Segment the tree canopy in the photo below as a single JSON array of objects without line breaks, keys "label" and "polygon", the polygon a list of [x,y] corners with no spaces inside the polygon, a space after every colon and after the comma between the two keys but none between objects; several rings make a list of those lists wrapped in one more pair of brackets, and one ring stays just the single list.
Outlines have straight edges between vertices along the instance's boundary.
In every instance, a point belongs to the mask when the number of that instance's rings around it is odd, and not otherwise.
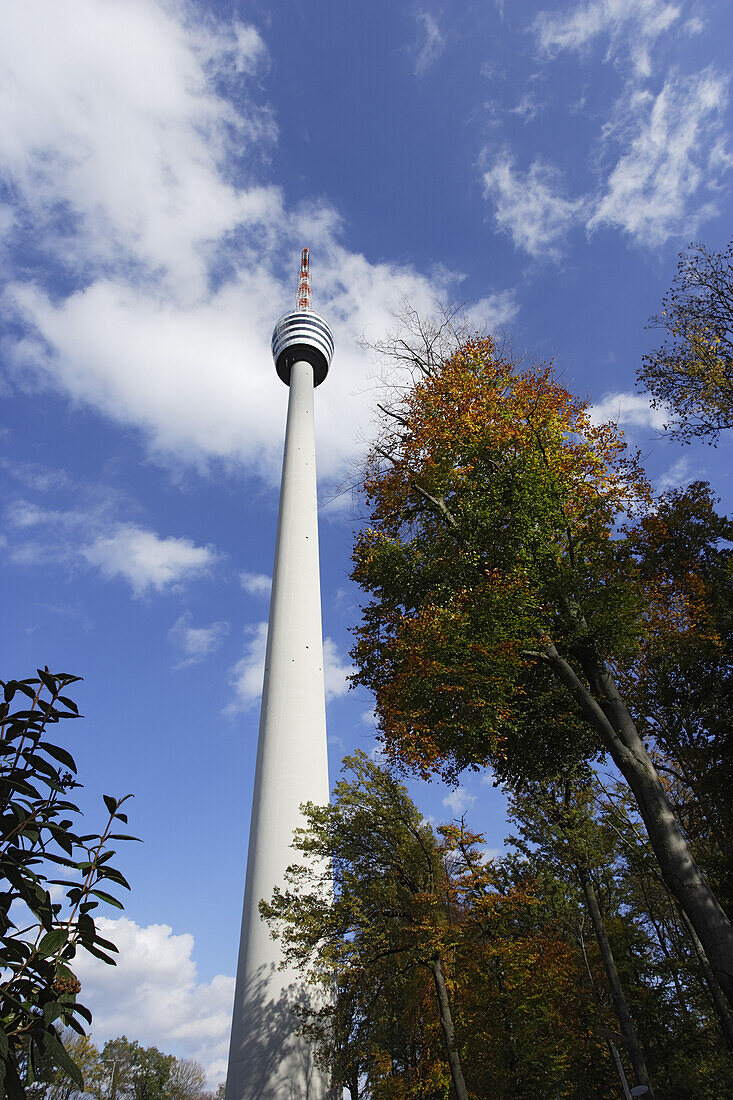
[{"label": "tree canopy", "polygon": [[657,511],[648,484],[615,424],[594,424],[586,402],[574,398],[546,366],[517,368],[488,338],[468,341],[437,365],[415,356],[416,379],[385,412],[384,429],[371,454],[364,482],[369,524],[356,538],[353,575],[369,596],[355,646],[356,680],[374,691],[380,732],[387,752],[404,767],[456,776],[462,768],[492,765],[502,779],[540,778],[609,755],[631,788],[665,881],[693,924],[729,1001],[733,1001],[733,929],[694,857],[622,688],[625,673],[633,677],[662,621],[681,637],[688,633],[700,603],[674,585],[668,562],[665,575],[644,567],[637,529]]},{"label": "tree canopy", "polygon": [[639,387],[651,393],[654,405],[669,411],[670,419],[665,426],[672,437],[687,442],[697,437],[713,444],[723,431],[733,427],[733,240],[724,250],[714,251],[702,244],[692,244],[680,257],[674,284],[664,299],[661,313],[652,318],[651,326],[666,330],[667,339],[659,348],[644,357],[638,376]]}]

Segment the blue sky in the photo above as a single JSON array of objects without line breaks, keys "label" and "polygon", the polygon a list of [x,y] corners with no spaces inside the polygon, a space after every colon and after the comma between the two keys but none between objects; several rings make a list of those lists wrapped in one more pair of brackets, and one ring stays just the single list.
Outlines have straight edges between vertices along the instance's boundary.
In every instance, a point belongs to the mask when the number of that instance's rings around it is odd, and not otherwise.
[{"label": "blue sky", "polygon": [[[85,963],[82,974],[100,1038],[123,1032],[205,1062],[215,1080],[223,1072],[239,923],[258,715],[258,696],[287,390],[276,379],[268,348],[272,325],[294,301],[300,247],[310,245],[315,307],[331,321],[338,346],[330,376],[317,395],[323,588],[332,775],[346,749],[374,746],[368,696],[346,690],[350,625],[358,618],[358,594],[347,579],[356,508],[337,488],[351,481],[368,435],[380,367],[359,342],[385,334],[403,298],[427,313],[436,301],[463,301],[471,316],[505,328],[518,352],[555,360],[568,386],[593,400],[598,416],[619,416],[660,489],[705,476],[731,507],[730,446],[676,448],[658,436],[664,416],[633,390],[636,367],[658,337],[644,329],[673,276],[677,252],[694,238],[720,248],[731,235],[730,4],[708,0],[602,0],[411,4],[180,2],[176,0],[25,0],[0,8],[0,226],[5,274],[0,355],[4,676],[28,676],[39,663],[86,677],[78,693],[86,719],[71,730],[90,820],[99,820],[102,792],[135,793],[130,824],[145,843],[119,858],[134,887],[124,918],[109,928],[123,951],[116,972]],[[496,848],[504,836],[502,800],[478,775],[458,791],[415,784],[420,807],[439,821],[462,811]]]}]

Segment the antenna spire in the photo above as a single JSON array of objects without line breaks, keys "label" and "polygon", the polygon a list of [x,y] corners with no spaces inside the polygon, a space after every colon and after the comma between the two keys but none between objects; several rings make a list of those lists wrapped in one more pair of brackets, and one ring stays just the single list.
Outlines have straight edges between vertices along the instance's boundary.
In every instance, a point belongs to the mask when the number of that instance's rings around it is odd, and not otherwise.
[{"label": "antenna spire", "polygon": [[309,248],[305,247],[302,252],[299,282],[297,294],[297,311],[306,311],[310,310],[311,289],[309,267]]}]

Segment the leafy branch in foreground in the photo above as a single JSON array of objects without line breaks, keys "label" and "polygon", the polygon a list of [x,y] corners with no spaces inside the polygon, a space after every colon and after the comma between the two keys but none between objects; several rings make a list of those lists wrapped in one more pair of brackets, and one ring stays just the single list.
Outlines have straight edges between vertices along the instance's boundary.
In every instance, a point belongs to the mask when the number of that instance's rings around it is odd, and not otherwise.
[{"label": "leafy branch in foreground", "polygon": [[84,1035],[83,1022],[91,1023],[91,1012],[77,999],[81,986],[71,967],[79,947],[103,961],[114,965],[115,945],[98,934],[92,913],[100,903],[123,908],[111,889],[130,886],[111,862],[115,855],[112,843],[136,838],[114,831],[117,822],[128,823],[122,806],[131,796],[120,799],[104,794],[108,818],[102,833],[80,833],[77,823],[82,811],[68,796],[77,786],[75,758],[52,737],[51,729],[62,720],[80,717],[76,703],[64,693],[81,678],[39,669],[37,678],[0,681],[5,696],[0,708],[0,989],[0,1090],[12,1100],[25,1097],[25,1085],[34,1082],[37,1064],[50,1062],[66,1072],[79,1088],[83,1088],[82,1074],[58,1036],[64,1026]]}]

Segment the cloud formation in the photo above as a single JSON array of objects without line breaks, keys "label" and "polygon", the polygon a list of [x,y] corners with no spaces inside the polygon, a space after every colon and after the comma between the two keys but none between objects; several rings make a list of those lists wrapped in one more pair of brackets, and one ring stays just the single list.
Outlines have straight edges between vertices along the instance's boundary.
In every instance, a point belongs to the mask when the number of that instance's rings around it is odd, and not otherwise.
[{"label": "cloud formation", "polygon": [[613,166],[595,191],[572,198],[567,195],[559,169],[537,159],[525,174],[515,169],[511,154],[505,150],[494,157],[483,177],[485,195],[493,202],[496,226],[508,233],[515,245],[533,257],[560,258],[565,237],[573,226],[584,226],[588,234],[603,227],[619,228],[639,244],[655,248],[672,237],[689,238],[703,221],[717,213],[716,191],[726,172],[733,168],[733,159],[727,147],[724,118],[728,101],[727,81],[710,68],[692,77],[669,76],[657,95],[637,89],[617,106],[613,119],[604,127],[601,144]]},{"label": "cloud formation", "polygon": [[443,51],[445,44],[445,39],[434,16],[425,11],[421,11],[417,13],[418,20],[423,24],[424,37],[415,61],[415,74],[420,77],[437,59]]},{"label": "cloud formation", "polygon": [[117,966],[111,967],[81,951],[73,965],[83,987],[84,1003],[90,1007],[94,1018],[94,1039],[98,1044],[122,1034],[133,1035],[143,1046],[154,1045],[179,1057],[197,1059],[206,1069],[212,1088],[225,1076],[234,987],[234,977],[219,974],[209,982],[198,982],[194,958],[194,938],[190,933],[176,934],[168,924],[139,925],[124,916],[117,919],[97,918],[99,932],[118,946]]},{"label": "cloud formation", "polygon": [[[638,244],[656,248],[672,238],[689,239],[704,221],[718,214],[718,192],[733,162],[727,141],[725,114],[728,102],[728,79],[711,67],[684,75],[677,69],[669,69],[663,79],[655,72],[654,49],[662,35],[674,33],[681,41],[703,29],[698,18],[682,19],[684,4],[658,0],[586,0],[539,13],[531,25],[541,56],[550,61],[562,52],[575,52],[587,59],[600,43],[607,41],[604,61],[616,63],[621,73],[621,91],[597,137],[589,163],[598,183],[572,195],[555,165],[536,159],[525,172],[516,168],[509,150],[484,149],[484,191],[493,206],[496,225],[509,234],[515,246],[534,258],[560,259],[569,229],[583,226],[588,234],[605,227],[620,230]],[[531,122],[531,99],[525,100],[516,110]]]},{"label": "cloud formation", "polygon": [[271,590],[272,584],[272,579],[268,575],[243,571],[239,577],[241,585],[244,591],[251,595],[260,596],[268,596]]},{"label": "cloud formation", "polygon": [[669,415],[664,408],[652,407],[649,397],[630,392],[609,392],[598,402],[594,403],[590,410],[590,420],[595,424],[611,421],[625,427],[650,428],[656,430],[662,430]]},{"label": "cloud formation", "polygon": [[117,518],[114,502],[109,501],[84,508],[58,509],[43,507],[33,502],[21,499],[11,502],[6,511],[7,526],[14,536],[8,542],[10,561],[20,565],[44,563],[66,564],[73,568],[83,563],[98,568],[107,579],[121,578],[128,582],[136,596],[167,590],[205,574],[215,564],[217,553],[213,546],[199,546],[186,537],[164,537],[133,522],[123,522]]},{"label": "cloud formation", "polygon": [[605,190],[586,226],[590,230],[605,225],[617,226],[641,243],[653,246],[662,244],[671,236],[690,237],[703,220],[716,212],[714,200],[701,199],[708,185],[733,165],[733,158],[728,154],[722,125],[727,99],[727,81],[709,70],[690,78],[669,77],[657,96],[640,93],[635,96],[627,112],[632,126],[625,120],[622,126],[624,133],[631,128],[635,133],[627,152],[621,156],[607,179]]},{"label": "cloud formation", "polygon": [[130,584],[135,595],[141,595],[152,589],[159,591],[200,575],[208,569],[216,558],[212,547],[196,546],[190,539],[170,537],[164,538],[131,524],[120,524],[111,535],[99,537],[90,545],[80,551],[89,564],[96,565],[107,578],[121,577]]},{"label": "cloud formation", "polygon": [[182,656],[175,668],[180,669],[199,663],[209,655],[217,650],[228,633],[231,625],[221,620],[202,627],[194,627],[191,611],[187,611],[174,623],[169,632],[169,639]]},{"label": "cloud formation", "polygon": [[616,57],[622,52],[630,56],[637,75],[649,75],[651,68],[650,51],[657,39],[680,19],[682,3],[670,3],[665,0],[584,0],[572,7],[564,6],[553,12],[540,12],[532,25],[541,51],[551,57],[562,51],[584,51],[600,36],[608,39],[608,57]]},{"label": "cloud formation", "polygon": [[511,236],[513,243],[533,257],[548,256],[556,259],[559,255],[558,242],[563,239],[571,226],[581,218],[585,205],[585,199],[571,200],[564,196],[560,173],[555,167],[540,161],[535,161],[524,175],[515,171],[511,156],[506,151],[495,160],[483,175],[484,193],[494,201],[496,225]]},{"label": "cloud formation", "polygon": [[462,817],[466,811],[476,800],[476,796],[468,791],[466,787],[462,786],[458,786],[451,790],[449,794],[442,799],[443,806],[450,809],[455,817]]},{"label": "cloud formation", "polygon": [[450,297],[461,277],[441,269],[427,277],[404,265],[371,262],[340,244],[340,216],[325,202],[286,207],[281,190],[268,179],[267,159],[278,133],[252,77],[267,64],[267,51],[256,28],[243,23],[219,25],[183,3],[155,1],[29,0],[26,5],[0,5],[0,81],[10,108],[0,121],[0,152],[13,205],[6,210],[7,257],[32,228],[36,269],[13,271],[3,305],[22,333],[7,347],[7,363],[18,384],[50,387],[137,431],[157,457],[171,456],[204,466],[214,460],[237,463],[275,485],[279,471],[286,390],[276,383],[269,347],[276,302],[286,307],[293,297],[299,250],[306,241],[312,249],[315,304],[330,320],[337,340],[333,371],[317,398],[319,473],[336,480],[356,454],[370,414],[369,361],[357,342],[363,333],[381,335],[404,296],[425,314],[438,296]]}]

